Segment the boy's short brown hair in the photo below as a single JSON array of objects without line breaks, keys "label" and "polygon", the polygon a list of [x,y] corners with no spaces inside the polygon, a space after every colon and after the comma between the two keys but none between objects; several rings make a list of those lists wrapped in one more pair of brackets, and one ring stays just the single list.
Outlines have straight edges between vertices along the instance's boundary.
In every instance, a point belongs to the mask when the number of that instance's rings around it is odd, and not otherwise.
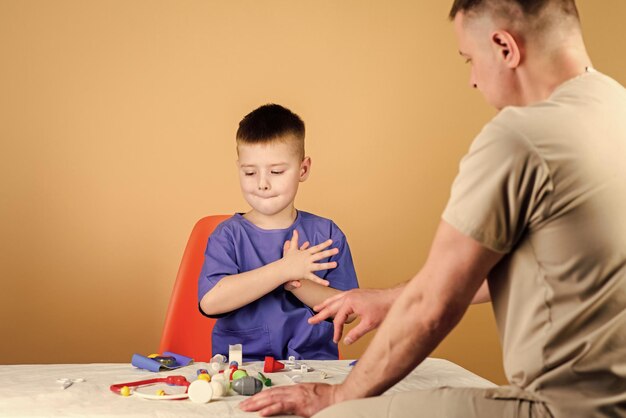
[{"label": "boy's short brown hair", "polygon": [[305,127],[304,123],[299,116],[283,106],[276,104],[266,104],[252,111],[241,120],[236,135],[237,144],[265,144],[277,140],[284,140],[290,136],[295,139],[294,144],[302,160],[304,157],[304,149]]}]

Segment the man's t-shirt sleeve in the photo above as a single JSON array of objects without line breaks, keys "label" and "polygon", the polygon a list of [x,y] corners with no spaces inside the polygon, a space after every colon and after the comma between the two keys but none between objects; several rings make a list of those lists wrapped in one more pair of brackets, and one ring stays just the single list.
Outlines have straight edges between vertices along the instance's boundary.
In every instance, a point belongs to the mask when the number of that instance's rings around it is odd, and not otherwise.
[{"label": "man's t-shirt sleeve", "polygon": [[479,135],[473,142],[467,155],[462,159],[459,172],[453,184],[450,198],[442,216],[444,220],[463,234],[471,237],[489,249],[502,253],[507,253],[512,249],[529,226],[541,221],[549,207],[552,185],[547,165],[534,148],[524,137],[492,122]]}]

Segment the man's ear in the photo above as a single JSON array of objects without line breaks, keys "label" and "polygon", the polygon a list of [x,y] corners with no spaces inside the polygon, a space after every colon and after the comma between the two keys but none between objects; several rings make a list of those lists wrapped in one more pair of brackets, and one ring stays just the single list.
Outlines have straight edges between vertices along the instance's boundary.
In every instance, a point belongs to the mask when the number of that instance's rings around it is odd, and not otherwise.
[{"label": "man's ear", "polygon": [[504,31],[494,31],[491,36],[491,42],[497,55],[508,68],[513,69],[517,68],[521,62],[521,51],[520,46],[514,36],[510,32]]},{"label": "man's ear", "polygon": [[310,173],[311,167],[311,158],[309,157],[305,157],[300,165],[300,182],[304,182],[308,177]]}]

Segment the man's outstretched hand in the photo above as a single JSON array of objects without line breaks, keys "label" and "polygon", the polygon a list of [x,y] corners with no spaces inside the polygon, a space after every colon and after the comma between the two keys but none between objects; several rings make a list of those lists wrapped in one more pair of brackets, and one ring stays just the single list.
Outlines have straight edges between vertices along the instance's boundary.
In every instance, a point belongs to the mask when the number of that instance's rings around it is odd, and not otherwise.
[{"label": "man's outstretched hand", "polygon": [[336,402],[335,392],[340,385],[334,385],[314,383],[302,383],[298,385],[278,387],[264,390],[239,404],[240,409],[247,412],[258,411],[261,416],[269,416],[281,414],[292,414],[305,417],[309,417]]},{"label": "man's outstretched hand", "polygon": [[378,327],[385,317],[395,299],[400,292],[402,288],[394,288],[390,289],[355,289],[338,294],[327,299],[319,305],[315,306],[314,311],[319,312],[307,321],[311,324],[316,324],[328,318],[333,318],[334,328],[333,342],[338,343],[342,336],[344,324],[349,322],[355,315],[360,317],[360,322],[345,336],[344,343],[348,345],[356,341],[368,332]]}]

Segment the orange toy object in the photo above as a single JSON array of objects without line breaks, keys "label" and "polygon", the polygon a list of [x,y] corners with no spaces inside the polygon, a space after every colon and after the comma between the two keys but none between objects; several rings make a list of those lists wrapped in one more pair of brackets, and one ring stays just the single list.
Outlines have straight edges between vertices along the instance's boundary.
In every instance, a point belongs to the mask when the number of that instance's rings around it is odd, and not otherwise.
[{"label": "orange toy object", "polygon": [[266,356],[265,358],[263,371],[266,373],[272,373],[284,369],[285,365],[284,364],[280,362],[275,360],[274,358],[270,356]]},{"label": "orange toy object", "polygon": [[202,315],[199,310],[197,296],[197,282],[204,260],[204,254],[209,237],[217,225],[230,217],[230,215],[216,215],[202,218],[195,225],[188,240],[180,265],[170,301],[160,343],[159,352],[174,352],[192,358],[196,361],[209,362],[212,356],[211,347],[211,333],[216,320]]}]

